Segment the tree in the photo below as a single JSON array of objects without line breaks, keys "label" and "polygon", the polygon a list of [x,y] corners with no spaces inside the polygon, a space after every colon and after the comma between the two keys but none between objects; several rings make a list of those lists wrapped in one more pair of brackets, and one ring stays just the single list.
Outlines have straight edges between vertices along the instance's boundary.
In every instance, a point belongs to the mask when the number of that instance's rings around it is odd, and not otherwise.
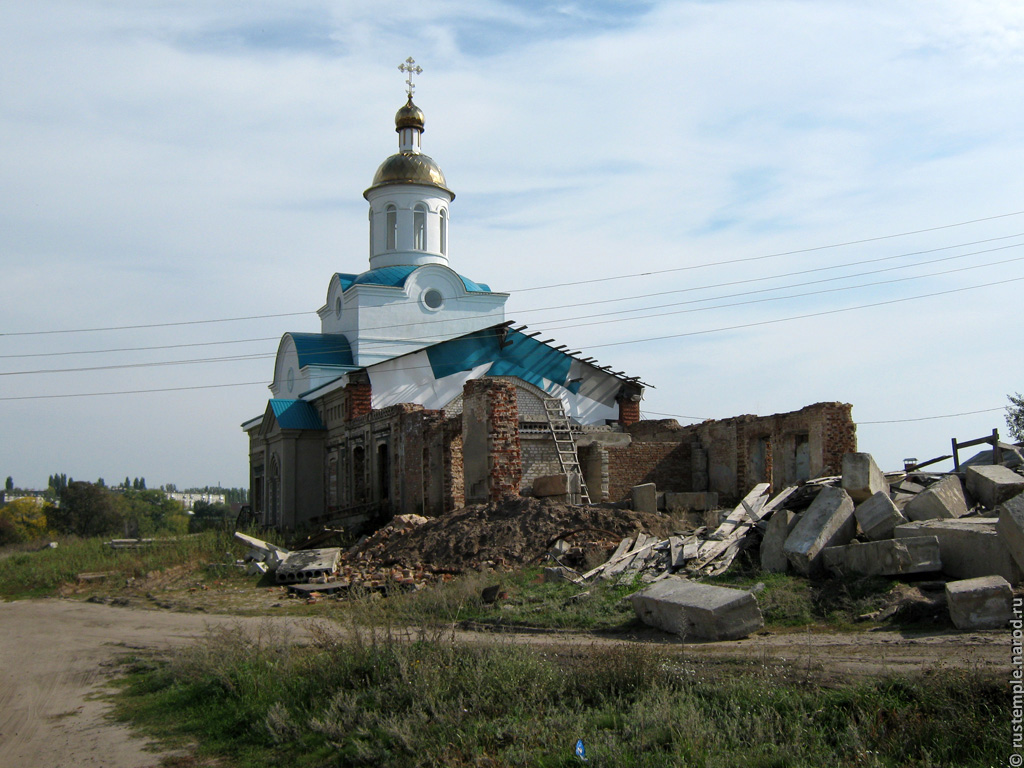
[{"label": "tree", "polygon": [[209,503],[204,501],[196,501],[193,506],[193,514],[189,522],[189,531],[194,533],[209,529],[224,528],[234,521],[234,517],[229,506],[220,502]]},{"label": "tree", "polygon": [[1011,405],[1007,407],[1006,420],[1007,425],[1012,436],[1017,442],[1024,442],[1024,395],[1017,393],[1014,395],[1007,395]]},{"label": "tree", "polygon": [[15,487],[13,479],[10,475],[6,478],[5,487],[6,491],[13,491]]},{"label": "tree", "polygon": [[97,536],[120,533],[123,527],[123,518],[116,505],[114,495],[106,489],[87,482],[78,482],[71,480],[61,495],[59,507],[55,508],[51,514],[51,523],[58,531],[84,536]]},{"label": "tree", "polygon": [[10,502],[0,509],[0,544],[17,543],[32,541],[43,538],[46,534],[48,526],[47,514],[53,509],[52,505],[44,504],[39,499],[26,497]]}]

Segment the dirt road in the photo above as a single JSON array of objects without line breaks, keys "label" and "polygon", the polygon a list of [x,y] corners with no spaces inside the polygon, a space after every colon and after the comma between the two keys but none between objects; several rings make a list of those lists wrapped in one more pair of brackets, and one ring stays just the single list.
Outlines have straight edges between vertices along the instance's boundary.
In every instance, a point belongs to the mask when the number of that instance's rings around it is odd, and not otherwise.
[{"label": "dirt road", "polygon": [[[166,649],[202,636],[210,627],[243,623],[256,629],[269,620],[125,608],[68,600],[53,599],[0,603],[0,765],[4,768],[142,768],[158,765],[162,755],[146,750],[146,742],[106,719],[107,705],[90,696],[102,690],[120,655],[133,649]],[[780,666],[815,680],[847,679],[851,676],[911,672],[932,668],[970,666],[1003,676],[1010,670],[1010,636],[1008,631],[903,636],[897,632],[766,634],[734,642],[687,644],[659,633],[642,633],[631,640],[681,646],[680,652],[694,661],[739,658]],[[569,645],[622,642],[622,638],[598,638],[588,635],[515,634],[505,639],[540,645]],[[291,633],[302,632],[309,619],[278,617],[271,621],[285,625]],[[486,636],[479,633],[459,632],[460,639],[474,640]]]}]

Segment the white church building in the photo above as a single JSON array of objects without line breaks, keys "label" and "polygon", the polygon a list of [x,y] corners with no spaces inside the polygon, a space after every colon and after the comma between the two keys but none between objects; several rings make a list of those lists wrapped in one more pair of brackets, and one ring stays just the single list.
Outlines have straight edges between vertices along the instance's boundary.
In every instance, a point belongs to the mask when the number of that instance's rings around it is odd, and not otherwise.
[{"label": "white church building", "polygon": [[576,479],[566,491],[576,500],[588,500],[588,484],[601,483],[600,467],[588,478],[575,442],[584,430],[609,433],[638,420],[643,383],[559,345],[504,319],[507,295],[457,272],[449,253],[450,208],[455,198],[438,164],[422,151],[425,115],[413,102],[412,73],[419,71],[410,58],[401,68],[409,73],[408,99],[394,117],[399,151],[383,161],[363,195],[368,203],[369,268],[359,273],[339,272],[330,276],[324,305],[319,309],[320,333],[284,333],[277,351],[270,399],[261,415],[242,424],[250,439],[250,473],[252,510],[261,523],[290,531],[333,521],[352,525],[386,519],[396,513],[440,514],[468,503],[530,491],[534,478],[561,473]]}]

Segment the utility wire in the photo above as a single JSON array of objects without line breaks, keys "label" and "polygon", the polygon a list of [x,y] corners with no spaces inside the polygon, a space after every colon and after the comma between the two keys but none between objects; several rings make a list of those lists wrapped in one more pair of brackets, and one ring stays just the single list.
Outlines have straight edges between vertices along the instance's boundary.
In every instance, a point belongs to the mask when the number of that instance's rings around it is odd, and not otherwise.
[{"label": "utility wire", "polygon": [[[509,293],[520,293],[638,277],[665,274],[741,263],[745,263],[868,243],[932,232],[1016,216],[1024,215],[1024,211],[1014,212],[928,228],[849,241],[744,258],[717,261],[666,269],[632,273],[622,275],[515,289]],[[306,315],[308,311],[213,319],[86,328],[11,332],[0,333],[0,338],[5,337],[97,332],[103,331],[144,329],[218,323]]]},{"label": "utility wire", "polygon": [[[551,324],[640,312],[782,290],[797,287],[851,279],[857,277],[937,263],[995,251],[1021,247],[1024,242],[999,247],[879,269],[768,288],[672,303],[604,312],[600,314],[583,315],[540,321],[530,327],[547,330],[561,329],[566,327]],[[526,310],[523,312],[537,312],[639,299],[662,295],[691,292],[713,288],[760,282],[801,274],[805,274],[941,251],[964,246],[1007,239],[1002,237],[953,246],[949,246],[904,254],[776,275],[702,286],[694,286],[686,288],[640,295]],[[101,350],[77,350],[47,353],[35,353],[19,355],[0,355],[0,359],[10,359],[136,351],[144,351],[278,340],[280,336],[259,338],[183,344],[117,348]],[[463,322],[468,319],[485,319],[486,315],[423,321],[414,323],[419,326],[440,323]],[[360,328],[361,331],[382,330],[393,330],[414,324],[408,323]],[[838,289],[845,290],[899,281],[883,281]],[[948,271],[905,279],[919,279],[952,273]],[[968,269],[1007,263],[1013,260],[977,265]],[[431,337],[417,337],[407,341],[433,341]],[[573,327],[602,323],[576,323]],[[734,303],[711,308],[738,306]],[[650,315],[624,319],[644,319]],[[655,316],[680,313],[659,313]],[[1018,237],[1024,234],[1020,233],[1009,237]],[[374,348],[372,343],[363,346]],[[814,295],[806,293],[799,296]],[[602,322],[620,322],[609,320]]]},{"label": "utility wire", "polygon": [[[964,292],[1009,283],[1023,281],[1024,277],[1020,277],[972,286],[967,286],[926,294],[846,307],[818,312],[735,325],[667,335],[588,345],[588,349],[592,349],[675,339],[777,324],[811,318],[837,314]],[[396,366],[393,371],[427,370],[432,367],[428,364]],[[22,400],[41,399],[49,397],[70,397],[76,395],[52,395],[48,396],[29,396],[0,398],[0,401],[17,399]],[[200,362],[214,362],[220,359],[205,359]],[[145,367],[145,363],[129,367]],[[249,359],[246,355],[241,358]],[[178,389],[190,389],[186,387]]]}]

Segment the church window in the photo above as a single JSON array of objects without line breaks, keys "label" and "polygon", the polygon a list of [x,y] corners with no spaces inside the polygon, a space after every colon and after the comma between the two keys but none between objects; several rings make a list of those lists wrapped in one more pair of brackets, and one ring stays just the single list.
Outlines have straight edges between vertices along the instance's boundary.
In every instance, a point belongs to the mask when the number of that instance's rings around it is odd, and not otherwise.
[{"label": "church window", "polygon": [[369,237],[370,251],[371,257],[374,253],[374,213],[371,207],[368,215],[369,223]]},{"label": "church window", "polygon": [[422,203],[415,205],[414,212],[414,249],[422,251],[426,250],[426,206]]},{"label": "church window", "polygon": [[447,210],[442,208],[440,211],[440,252],[442,255],[446,255],[447,247],[447,221],[448,219]]},{"label": "church window", "polygon": [[294,388],[295,378],[295,373],[294,368],[290,367],[287,372],[287,389],[290,394]]},{"label": "church window", "polygon": [[431,288],[423,294],[423,303],[430,309],[439,309],[443,304],[443,295],[436,289]]},{"label": "church window", "polygon": [[342,300],[340,296],[337,296],[335,302],[335,308],[334,308],[336,316],[340,316],[342,311]]},{"label": "church window", "polygon": [[393,204],[389,204],[385,207],[386,229],[386,248],[389,250],[395,250],[397,247],[397,207]]}]

